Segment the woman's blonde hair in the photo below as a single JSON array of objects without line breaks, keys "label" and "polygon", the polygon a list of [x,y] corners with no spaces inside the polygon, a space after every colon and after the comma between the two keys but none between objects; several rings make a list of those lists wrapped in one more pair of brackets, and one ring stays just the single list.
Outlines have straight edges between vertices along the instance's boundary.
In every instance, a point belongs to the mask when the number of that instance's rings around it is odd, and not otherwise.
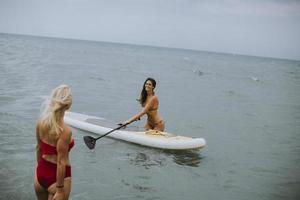
[{"label": "woman's blonde hair", "polygon": [[63,118],[65,110],[69,109],[72,103],[72,96],[70,87],[66,85],[60,85],[52,91],[52,93],[50,97],[45,103],[46,104],[44,109],[39,119],[39,124],[42,130],[48,130],[50,134],[55,134],[58,136],[63,130],[63,129],[59,124],[60,120]]}]

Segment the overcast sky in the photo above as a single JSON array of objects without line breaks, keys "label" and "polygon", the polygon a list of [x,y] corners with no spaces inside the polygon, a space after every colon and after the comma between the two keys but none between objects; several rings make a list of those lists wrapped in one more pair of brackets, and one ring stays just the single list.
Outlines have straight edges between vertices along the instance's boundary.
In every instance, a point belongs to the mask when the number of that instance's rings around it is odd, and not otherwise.
[{"label": "overcast sky", "polygon": [[0,0],[0,32],[82,39],[157,46],[171,47],[209,51],[292,59],[300,60],[300,0],[294,0],[178,0]]}]

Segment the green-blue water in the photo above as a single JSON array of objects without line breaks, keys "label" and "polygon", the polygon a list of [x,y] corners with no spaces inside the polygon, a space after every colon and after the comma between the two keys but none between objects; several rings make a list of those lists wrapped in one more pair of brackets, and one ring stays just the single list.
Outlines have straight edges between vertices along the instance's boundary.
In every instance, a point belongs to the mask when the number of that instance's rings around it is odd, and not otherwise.
[{"label": "green-blue water", "polygon": [[[205,138],[208,144],[203,150],[194,152],[168,152],[105,138],[98,141],[95,150],[91,151],[83,144],[82,137],[88,133],[73,129],[76,146],[71,153],[73,186],[71,196],[72,200],[95,199],[115,200],[124,199],[170,200],[179,199],[191,200],[198,199],[227,199],[234,200],[271,199],[300,199],[300,63],[295,61],[222,54],[195,51],[84,41],[0,34],[0,189],[0,199],[34,199],[33,180],[35,164],[35,122],[39,114],[43,98],[50,93],[53,88],[62,83],[70,85],[73,91],[73,101],[72,111],[98,116],[121,122],[136,113],[141,109],[135,100],[138,96],[144,80],[148,77],[153,77],[158,81],[156,91],[160,101],[159,112],[166,122],[166,131],[188,136]],[[142,127],[144,120],[134,125]]]}]

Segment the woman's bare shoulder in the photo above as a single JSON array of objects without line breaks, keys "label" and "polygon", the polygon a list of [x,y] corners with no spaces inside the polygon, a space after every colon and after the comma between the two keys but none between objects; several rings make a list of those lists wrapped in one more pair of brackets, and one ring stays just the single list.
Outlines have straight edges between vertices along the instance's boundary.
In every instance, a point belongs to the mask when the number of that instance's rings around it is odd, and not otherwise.
[{"label": "woman's bare shoulder", "polygon": [[41,124],[40,119],[37,119],[36,122],[36,129],[39,129],[40,127],[40,122]]},{"label": "woman's bare shoulder", "polygon": [[63,126],[63,131],[59,138],[60,139],[66,142],[67,143],[69,143],[71,139],[72,133],[70,127],[69,127],[66,125]]},{"label": "woman's bare shoulder", "polygon": [[43,137],[45,130],[45,129],[41,124],[41,122],[39,118],[36,123],[36,134],[38,138]]},{"label": "woman's bare shoulder", "polygon": [[158,98],[155,94],[153,97],[152,96],[150,101],[154,103],[157,103],[158,102]]},{"label": "woman's bare shoulder", "polygon": [[72,131],[70,127],[66,125],[64,125],[64,131],[65,131],[68,138],[71,139],[72,135]]},{"label": "woman's bare shoulder", "polygon": [[151,101],[158,101],[158,97],[155,95],[154,95],[151,97]]},{"label": "woman's bare shoulder", "polygon": [[70,127],[66,125],[64,125],[64,132],[68,135],[66,136],[71,137],[72,136],[72,132]]}]

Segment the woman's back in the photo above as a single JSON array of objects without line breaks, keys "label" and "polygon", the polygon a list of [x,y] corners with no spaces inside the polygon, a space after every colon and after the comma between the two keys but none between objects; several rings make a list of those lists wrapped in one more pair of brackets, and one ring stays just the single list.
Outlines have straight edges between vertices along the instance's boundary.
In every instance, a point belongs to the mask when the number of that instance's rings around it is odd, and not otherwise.
[{"label": "woman's back", "polygon": [[39,146],[40,146],[42,155],[41,155],[44,159],[48,161],[56,164],[57,162],[57,143],[59,139],[67,140],[67,144],[69,144],[69,151],[74,145],[74,140],[71,140],[71,132],[70,128],[64,125],[60,134],[53,133],[49,128],[45,127],[42,127],[38,122],[37,129],[37,135]]}]

